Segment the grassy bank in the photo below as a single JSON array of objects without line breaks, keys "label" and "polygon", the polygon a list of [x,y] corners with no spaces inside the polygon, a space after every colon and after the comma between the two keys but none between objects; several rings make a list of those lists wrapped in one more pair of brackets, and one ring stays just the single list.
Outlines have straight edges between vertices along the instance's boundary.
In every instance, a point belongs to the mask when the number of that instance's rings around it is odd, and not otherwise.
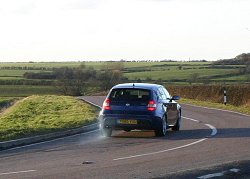
[{"label": "grassy bank", "polygon": [[17,102],[16,104],[5,111],[0,116],[0,141],[2,141],[14,139],[41,134],[79,127],[90,123],[94,121],[96,117],[96,110],[90,105],[77,100],[75,98],[62,96],[46,95],[48,96],[31,96],[23,99]]},{"label": "grassy bank", "polygon": [[207,107],[220,109],[232,111],[250,115],[250,106],[246,105],[242,106],[226,105],[222,104],[223,103],[218,103],[206,101],[201,101],[197,100],[189,99],[182,98],[179,102],[183,104],[189,104],[198,106],[202,106]]}]

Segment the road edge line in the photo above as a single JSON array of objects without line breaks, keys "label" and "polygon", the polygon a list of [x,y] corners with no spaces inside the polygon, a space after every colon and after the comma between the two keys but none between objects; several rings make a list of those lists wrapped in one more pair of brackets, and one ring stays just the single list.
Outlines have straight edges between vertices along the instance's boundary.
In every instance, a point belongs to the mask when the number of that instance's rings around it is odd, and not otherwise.
[{"label": "road edge line", "polygon": [[226,112],[232,113],[244,116],[249,117],[250,117],[250,115],[238,112],[224,109],[220,109],[216,108],[208,107],[196,105],[184,103],[181,104],[194,107],[196,107],[212,110],[216,110]]}]

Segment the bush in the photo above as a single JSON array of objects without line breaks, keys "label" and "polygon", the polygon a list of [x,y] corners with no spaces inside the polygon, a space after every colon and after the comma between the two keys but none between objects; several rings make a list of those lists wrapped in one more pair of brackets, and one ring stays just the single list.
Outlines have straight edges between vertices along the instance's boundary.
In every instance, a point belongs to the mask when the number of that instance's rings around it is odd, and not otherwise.
[{"label": "bush", "polygon": [[208,101],[220,103],[223,103],[224,94],[223,92],[225,87],[227,94],[228,104],[231,104],[236,106],[245,105],[249,105],[250,107],[250,85],[232,85],[228,86],[216,85],[195,85],[193,86],[167,86],[167,88],[173,96],[174,95],[179,95],[184,98],[200,100],[204,101]]}]

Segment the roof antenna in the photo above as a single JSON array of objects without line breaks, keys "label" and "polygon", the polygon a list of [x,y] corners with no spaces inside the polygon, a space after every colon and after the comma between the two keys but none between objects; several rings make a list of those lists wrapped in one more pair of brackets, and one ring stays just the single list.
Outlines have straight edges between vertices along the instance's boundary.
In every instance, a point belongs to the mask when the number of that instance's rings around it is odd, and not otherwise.
[{"label": "roof antenna", "polygon": [[133,89],[135,85],[133,82]]}]

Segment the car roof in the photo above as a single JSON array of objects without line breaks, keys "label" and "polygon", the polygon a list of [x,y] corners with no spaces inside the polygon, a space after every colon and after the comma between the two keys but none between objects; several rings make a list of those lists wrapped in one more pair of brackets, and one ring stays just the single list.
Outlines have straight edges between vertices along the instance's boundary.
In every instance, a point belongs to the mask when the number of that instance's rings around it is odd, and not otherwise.
[{"label": "car roof", "polygon": [[162,86],[157,84],[143,83],[125,83],[123,84],[119,84],[113,87],[112,89],[123,88],[133,88],[148,89],[157,89],[157,88]]}]

